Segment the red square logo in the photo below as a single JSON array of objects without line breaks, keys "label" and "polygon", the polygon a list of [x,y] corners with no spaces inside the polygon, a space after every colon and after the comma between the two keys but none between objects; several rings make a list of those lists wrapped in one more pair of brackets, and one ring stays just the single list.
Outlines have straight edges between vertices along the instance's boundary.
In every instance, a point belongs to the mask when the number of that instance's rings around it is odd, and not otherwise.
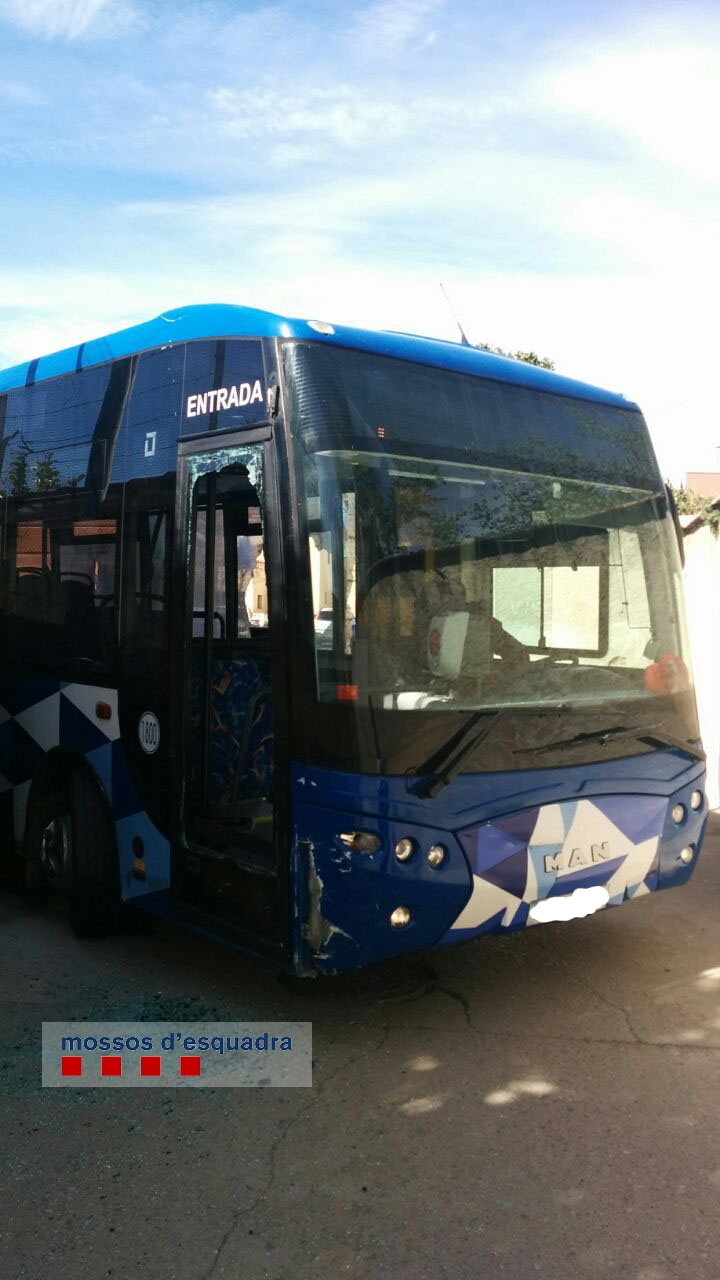
[{"label": "red square logo", "polygon": [[180,1076],[200,1076],[200,1057],[197,1055],[184,1055],[180,1057]]},{"label": "red square logo", "polygon": [[122,1060],[120,1056],[111,1056],[103,1055],[101,1059],[101,1076],[106,1077],[118,1077],[122,1075]]},{"label": "red square logo", "polygon": [[140,1072],[141,1076],[150,1076],[159,1077],[161,1074],[161,1060],[160,1056],[154,1056],[143,1055],[140,1061]]},{"label": "red square logo", "polygon": [[61,1072],[62,1076],[73,1076],[78,1077],[82,1076],[82,1057],[76,1055],[68,1056],[62,1056],[61,1063]]}]

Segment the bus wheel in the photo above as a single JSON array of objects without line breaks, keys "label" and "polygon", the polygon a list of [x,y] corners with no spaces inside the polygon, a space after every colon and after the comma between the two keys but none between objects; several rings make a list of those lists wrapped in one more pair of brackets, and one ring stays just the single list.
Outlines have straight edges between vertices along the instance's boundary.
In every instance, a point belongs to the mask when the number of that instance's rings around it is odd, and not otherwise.
[{"label": "bus wheel", "polygon": [[34,897],[43,897],[55,891],[67,891],[70,863],[70,828],[71,818],[68,798],[62,791],[55,788],[49,788],[36,795],[31,796],[26,835],[25,881],[28,892]]},{"label": "bus wheel", "polygon": [[78,937],[98,936],[112,931],[119,926],[121,909],[120,878],[114,828],[110,812],[97,786],[87,774],[77,770],[70,779],[70,795],[69,912],[71,926]]},{"label": "bus wheel", "polygon": [[26,881],[30,893],[39,894],[54,890],[61,892],[67,901],[70,923],[77,936],[98,936],[113,930],[120,923],[120,891],[119,870],[111,815],[97,786],[87,774],[77,769],[62,785],[39,795],[31,801],[27,837]]},{"label": "bus wheel", "polygon": [[62,889],[67,884],[70,850],[70,819],[68,814],[61,814],[50,819],[43,830],[40,842],[39,862],[43,875],[50,887]]}]

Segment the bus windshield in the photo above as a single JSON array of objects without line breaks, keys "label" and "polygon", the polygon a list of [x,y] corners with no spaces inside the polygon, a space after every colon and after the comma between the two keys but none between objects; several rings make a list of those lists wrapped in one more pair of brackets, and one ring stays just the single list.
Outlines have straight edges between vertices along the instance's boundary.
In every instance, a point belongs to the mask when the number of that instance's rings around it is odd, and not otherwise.
[{"label": "bus windshield", "polygon": [[[687,662],[676,536],[640,413],[495,383],[485,398],[482,380],[349,352],[291,348],[290,396],[311,570],[316,693],[319,704],[352,703],[382,713],[432,714],[499,710],[571,712],[580,719],[571,729],[656,724],[685,741],[698,735]],[[521,431],[503,397],[507,392],[530,441],[521,459]],[[584,758],[595,758],[602,749],[583,741]],[[522,736],[516,719],[500,736]],[[543,737],[536,732],[527,750],[537,753]],[[565,738],[555,722],[547,737]],[[614,754],[641,749],[627,743]],[[374,716],[374,733],[387,718]]]}]

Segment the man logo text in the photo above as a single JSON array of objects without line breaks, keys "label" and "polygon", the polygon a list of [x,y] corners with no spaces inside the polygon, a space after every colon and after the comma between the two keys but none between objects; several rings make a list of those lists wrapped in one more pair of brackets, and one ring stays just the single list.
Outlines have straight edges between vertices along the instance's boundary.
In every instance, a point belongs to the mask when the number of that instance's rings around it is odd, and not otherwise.
[{"label": "man logo text", "polygon": [[573,869],[605,861],[610,857],[608,841],[601,844],[592,844],[589,851],[579,848],[574,848],[565,862],[565,853],[561,850],[557,854],[545,855],[544,860],[545,872],[555,872]]}]

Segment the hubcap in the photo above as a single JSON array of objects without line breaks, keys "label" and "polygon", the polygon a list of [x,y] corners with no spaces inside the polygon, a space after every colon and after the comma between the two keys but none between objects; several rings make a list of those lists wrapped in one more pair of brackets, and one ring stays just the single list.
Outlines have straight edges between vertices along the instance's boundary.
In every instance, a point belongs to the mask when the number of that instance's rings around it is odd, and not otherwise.
[{"label": "hubcap", "polygon": [[41,837],[40,856],[40,863],[49,881],[54,885],[58,886],[64,884],[66,871],[68,865],[69,845],[69,831],[67,818],[63,816],[53,819],[46,827]]}]

